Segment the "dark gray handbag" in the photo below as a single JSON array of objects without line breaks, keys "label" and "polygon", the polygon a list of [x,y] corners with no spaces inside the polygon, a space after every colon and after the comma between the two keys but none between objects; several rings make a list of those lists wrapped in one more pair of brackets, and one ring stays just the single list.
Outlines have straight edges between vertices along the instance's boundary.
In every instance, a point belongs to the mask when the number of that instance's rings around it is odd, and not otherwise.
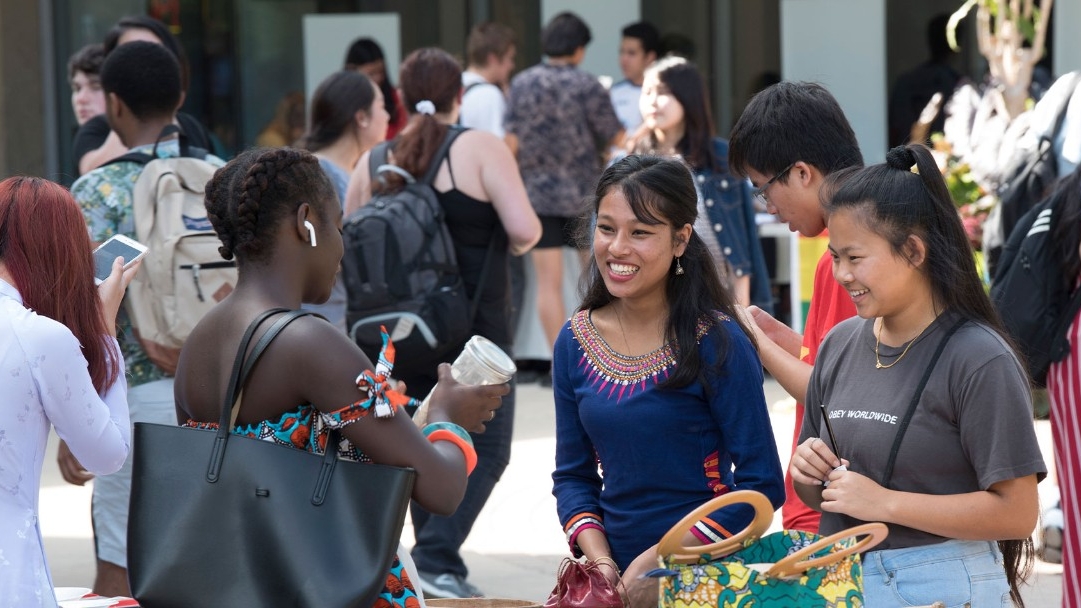
[{"label": "dark gray handbag", "polygon": [[[275,308],[262,314],[247,328],[238,351],[217,431],[146,423],[135,423],[133,473],[128,532],[128,568],[132,594],[144,608],[208,606],[255,607],[370,608],[383,588],[401,534],[415,476],[414,469],[338,460],[338,433],[331,433],[324,456],[231,433],[231,414],[248,373],[272,339],[293,320],[310,313]],[[260,339],[248,357],[243,357],[258,325],[272,315],[285,312]]]}]

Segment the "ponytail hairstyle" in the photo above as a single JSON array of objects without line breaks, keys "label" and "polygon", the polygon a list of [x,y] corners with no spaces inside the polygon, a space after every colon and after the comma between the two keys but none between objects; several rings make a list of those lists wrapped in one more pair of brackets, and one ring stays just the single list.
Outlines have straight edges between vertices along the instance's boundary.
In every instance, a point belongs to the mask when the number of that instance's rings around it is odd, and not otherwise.
[{"label": "ponytail hairstyle", "polygon": [[[700,379],[703,371],[696,347],[699,322],[704,320],[713,326],[711,330],[717,339],[718,368],[723,365],[728,349],[727,333],[716,329],[716,312],[724,313],[738,323],[753,344],[754,334],[742,322],[736,311],[732,293],[723,287],[712,256],[700,236],[693,231],[679,262],[686,272],[681,276],[675,274],[676,260],[672,260],[665,290],[669,313],[665,333],[666,341],[674,341],[677,346],[675,371],[660,384],[666,387],[682,387]],[[680,160],[666,157],[642,155],[629,155],[608,167],[601,176],[591,200],[591,219],[582,226],[594,226],[601,201],[610,192],[617,189],[623,194],[639,222],[653,225],[667,225],[675,238],[675,231],[687,224],[694,226],[697,215],[697,194],[690,169]],[[584,283],[586,293],[578,310],[596,309],[610,303],[616,299],[608,290],[595,260],[592,256]]]},{"label": "ponytail hairstyle", "polygon": [[[911,234],[920,237],[926,245],[926,260],[921,269],[930,282],[936,311],[953,311],[968,319],[992,327],[1008,344],[1013,344],[984,289],[976,267],[972,250],[943,178],[929,150],[922,143],[894,147],[887,155],[886,163],[867,167],[858,171],[841,184],[826,207],[831,214],[841,209],[852,209],[859,213],[864,224],[889,242],[894,253],[904,258],[909,258],[907,243]],[[1018,606],[1024,606],[1019,589],[1031,570],[1033,559],[1032,539],[998,541],[1002,554],[1011,597]],[[911,171],[914,164],[918,172]]]},{"label": "ponytail hairstyle", "polygon": [[94,387],[100,395],[119,378],[122,362],[120,353],[107,337],[108,329],[94,277],[92,246],[81,210],[67,189],[40,177],[10,177],[0,183],[0,257],[22,298],[25,307],[66,326],[80,343]]},{"label": "ponytail hairstyle", "polygon": [[309,127],[299,142],[299,146],[313,153],[330,146],[345,134],[356,130],[357,126],[354,118],[358,111],[363,111],[370,116],[375,94],[374,84],[366,75],[358,71],[342,70],[332,74],[322,81],[313,93],[311,103]]},{"label": "ponytail hairstyle", "polygon": [[334,189],[315,156],[306,151],[293,148],[254,148],[242,153],[218,170],[207,184],[205,203],[209,218],[222,244],[218,251],[225,260],[237,259],[241,273],[245,263],[264,263],[273,251],[276,228],[281,221],[294,215],[301,204],[307,201],[323,219],[329,221],[330,206],[319,201],[338,200]]},{"label": "ponytail hairstyle", "polygon": [[[408,126],[397,139],[394,148],[394,164],[418,178],[427,171],[435,153],[441,145],[449,127],[435,118],[435,113],[445,114],[452,111],[461,91],[461,67],[453,57],[442,49],[428,47],[415,50],[403,61],[400,72],[400,85],[404,104],[411,114]],[[404,178],[395,174],[386,175],[386,189],[394,190],[404,186]]]}]

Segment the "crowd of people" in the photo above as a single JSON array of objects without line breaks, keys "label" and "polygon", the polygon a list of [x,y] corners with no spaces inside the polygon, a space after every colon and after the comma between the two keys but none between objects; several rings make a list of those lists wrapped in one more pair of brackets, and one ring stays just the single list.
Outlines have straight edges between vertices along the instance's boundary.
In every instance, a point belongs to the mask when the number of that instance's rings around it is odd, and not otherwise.
[{"label": "crowd of people", "polygon": [[[190,74],[183,48],[165,25],[146,17],[122,18],[102,42],[80,49],[69,62],[79,179],[68,190],[40,178],[10,178],[0,183],[0,391],[11,404],[0,416],[0,606],[56,606],[36,518],[39,483],[50,425],[61,439],[57,463],[66,482],[92,483],[96,594],[129,596],[126,533],[132,478],[132,422],[214,428],[240,338],[251,321],[271,309],[315,311],[285,328],[250,375],[232,432],[320,453],[331,431],[341,432],[340,457],[415,468],[411,512],[416,544],[395,559],[378,605],[413,607],[419,597],[479,597],[460,550],[510,460],[517,383],[473,387],[457,382],[449,367],[464,343],[436,362],[393,361],[393,375],[413,397],[431,396],[425,425],[402,414],[370,415],[370,401],[357,401],[358,375],[376,366],[347,334],[348,296],[341,274],[343,220],[412,177],[430,173],[467,293],[479,303],[470,331],[512,355],[524,291],[523,257],[530,256],[537,288],[536,311],[551,353],[551,382],[556,423],[553,492],[571,555],[597,566],[633,607],[657,604],[657,542],[685,514],[729,490],[756,490],[782,511],[785,528],[827,535],[866,521],[887,523],[887,541],[862,556],[866,605],[1021,605],[1039,510],[1037,484],[1047,473],[1032,423],[1030,379],[981,282],[960,218],[930,152],[920,144],[897,146],[881,164],[866,167],[853,130],[833,94],[817,83],[781,81],[754,95],[725,139],[717,136],[705,76],[685,57],[664,54],[657,29],[644,21],[624,27],[618,53],[624,79],[607,88],[580,67],[593,35],[581,17],[566,11],[550,19],[540,35],[543,61],[511,77],[518,47],[514,30],[498,23],[479,23],[469,34],[464,67],[446,50],[422,47],[406,55],[394,85],[381,46],[370,37],[356,40],[309,100],[304,128],[295,117],[304,100],[290,97],[255,146],[228,160],[199,120],[180,111]],[[117,259],[100,287],[92,283],[92,246],[118,234],[135,238],[134,187],[145,165],[127,160],[132,152],[173,159],[192,149],[217,170],[205,191],[206,217],[239,275],[233,290],[199,322],[172,363],[141,338],[121,300],[139,267]],[[762,209],[803,236],[829,235],[829,248],[818,261],[803,335],[777,319],[755,216]],[[1049,384],[1063,512],[1073,513],[1077,463],[1074,452],[1081,321],[1073,321],[1070,356],[1051,367]],[[798,402],[792,446],[776,446],[763,388],[765,371]],[[738,505],[701,518],[683,543],[709,546],[747,527],[753,514]],[[1077,275],[1080,168],[1060,186],[1073,230],[1059,234]],[[1065,606],[1081,599],[1075,564],[1077,516],[1070,516],[1063,541]],[[569,247],[581,261],[583,296],[573,312],[563,308],[564,253]],[[371,159],[378,148],[398,173],[373,174]],[[792,452],[787,472],[780,465],[779,448]]]}]

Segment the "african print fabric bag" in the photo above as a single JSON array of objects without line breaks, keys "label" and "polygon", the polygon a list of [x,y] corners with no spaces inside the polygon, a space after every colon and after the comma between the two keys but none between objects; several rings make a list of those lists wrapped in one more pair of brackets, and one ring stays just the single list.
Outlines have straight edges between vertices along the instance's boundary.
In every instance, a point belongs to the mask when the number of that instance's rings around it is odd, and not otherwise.
[{"label": "african print fabric bag", "polygon": [[[827,537],[800,531],[783,531],[761,536],[772,522],[772,507],[765,495],[750,491],[736,491],[711,500],[676,524],[662,540],[658,547],[662,567],[648,575],[661,577],[659,606],[676,608],[783,608],[804,607],[827,608],[863,608],[862,571],[859,554],[882,541],[887,535],[886,525],[879,523],[864,524]],[[738,503],[749,503],[755,508],[756,518],[745,530],[723,541],[702,547],[680,547],[680,541],[698,520],[719,508]]]}]

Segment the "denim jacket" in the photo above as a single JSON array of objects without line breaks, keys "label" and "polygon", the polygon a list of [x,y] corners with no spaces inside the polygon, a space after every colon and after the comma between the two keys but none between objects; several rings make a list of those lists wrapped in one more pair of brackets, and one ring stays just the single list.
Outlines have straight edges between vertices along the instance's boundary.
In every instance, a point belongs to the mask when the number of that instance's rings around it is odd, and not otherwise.
[{"label": "denim jacket", "polygon": [[714,152],[723,170],[718,171],[708,168],[695,170],[695,183],[716,238],[734,275],[738,277],[751,273],[751,302],[772,314],[773,302],[769,276],[756,224],[751,183],[728,172],[728,142],[721,138],[713,138]]}]

